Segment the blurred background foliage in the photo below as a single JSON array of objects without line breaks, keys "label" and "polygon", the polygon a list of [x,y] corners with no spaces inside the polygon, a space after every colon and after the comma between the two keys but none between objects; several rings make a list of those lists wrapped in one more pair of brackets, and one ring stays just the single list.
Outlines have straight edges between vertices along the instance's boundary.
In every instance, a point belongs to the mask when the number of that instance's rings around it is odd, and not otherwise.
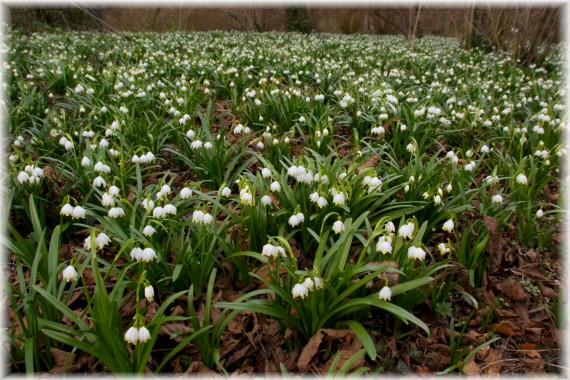
[{"label": "blurred background foliage", "polygon": [[382,34],[405,35],[413,48],[415,38],[427,35],[435,35],[458,38],[467,47],[476,47],[486,50],[501,49],[510,51],[521,64],[542,63],[552,44],[562,40],[561,31],[562,5],[541,7],[485,5],[454,7],[421,7],[417,6],[397,7],[364,6],[347,8],[328,8],[308,6],[260,6],[238,7],[192,6],[188,4],[180,4],[158,7],[79,6],[73,7],[31,7],[23,2],[11,4],[7,9],[11,24],[27,31],[46,31],[54,28],[66,30],[96,30],[106,32],[133,31],[193,31],[226,30],[266,32],[271,31],[285,31],[307,33],[316,32],[350,34]]}]

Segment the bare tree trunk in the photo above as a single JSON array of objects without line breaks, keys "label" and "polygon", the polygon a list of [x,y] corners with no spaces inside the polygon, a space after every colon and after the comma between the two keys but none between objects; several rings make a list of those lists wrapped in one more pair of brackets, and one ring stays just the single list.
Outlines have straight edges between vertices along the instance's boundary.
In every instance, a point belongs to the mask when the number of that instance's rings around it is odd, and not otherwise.
[{"label": "bare tree trunk", "polygon": [[467,32],[465,40],[465,45],[467,48],[471,48],[471,36],[473,28],[474,15],[475,7],[476,6],[472,5],[471,6],[469,13],[467,29]]},{"label": "bare tree trunk", "polygon": [[417,26],[418,26],[421,8],[421,4],[419,4],[417,10],[415,23],[412,35],[411,45],[410,49],[413,53],[416,40]]}]

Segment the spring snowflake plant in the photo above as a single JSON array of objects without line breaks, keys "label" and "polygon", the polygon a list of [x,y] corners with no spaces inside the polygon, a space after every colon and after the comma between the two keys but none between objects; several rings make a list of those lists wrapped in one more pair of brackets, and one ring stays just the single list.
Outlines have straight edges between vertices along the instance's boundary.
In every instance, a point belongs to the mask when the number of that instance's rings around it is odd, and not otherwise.
[{"label": "spring snowflake plant", "polygon": [[[254,257],[270,267],[269,280],[252,273],[254,277],[266,284],[267,288],[253,291],[232,303],[220,302],[215,305],[220,308],[227,308],[239,310],[250,310],[267,314],[284,321],[290,326],[299,330],[306,341],[321,328],[335,328],[345,324],[354,330],[365,345],[371,358],[376,356],[371,339],[358,321],[359,317],[372,307],[381,309],[392,314],[406,323],[413,322],[429,334],[427,326],[410,312],[392,303],[387,299],[426,284],[433,279],[427,275],[393,286],[390,290],[390,296],[386,297],[387,291],[370,291],[367,287],[368,283],[388,272],[401,272],[389,263],[367,263],[358,257],[352,257],[354,252],[351,246],[355,236],[363,233],[360,229],[367,216],[366,212],[356,220],[348,219],[344,221],[344,230],[337,235],[331,228],[323,229],[327,218],[338,215],[332,212],[326,216],[321,229],[318,248],[312,269],[299,269],[298,260],[286,239],[281,236],[271,237],[261,253],[251,252],[242,252],[235,254]],[[370,245],[380,232],[378,227],[365,245]],[[385,218],[378,223],[382,225],[389,220]],[[273,295],[265,299],[260,297],[269,294]],[[280,273],[285,269],[285,274]]]}]

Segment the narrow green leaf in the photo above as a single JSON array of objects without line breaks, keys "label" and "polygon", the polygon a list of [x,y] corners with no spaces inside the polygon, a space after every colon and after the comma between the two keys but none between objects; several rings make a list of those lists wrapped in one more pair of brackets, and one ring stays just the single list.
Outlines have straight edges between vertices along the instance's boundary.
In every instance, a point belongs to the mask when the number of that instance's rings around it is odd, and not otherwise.
[{"label": "narrow green leaf", "polygon": [[363,345],[369,357],[374,361],[376,357],[376,349],[372,340],[372,339],[364,327],[358,322],[354,320],[349,320],[344,322],[353,330],[360,341]]}]

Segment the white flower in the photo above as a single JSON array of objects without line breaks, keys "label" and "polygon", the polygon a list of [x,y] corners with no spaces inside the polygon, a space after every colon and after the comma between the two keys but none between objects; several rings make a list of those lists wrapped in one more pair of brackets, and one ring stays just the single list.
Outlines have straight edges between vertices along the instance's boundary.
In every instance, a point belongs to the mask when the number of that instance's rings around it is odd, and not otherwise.
[{"label": "white flower", "polygon": [[132,158],[132,162],[135,163],[139,163],[140,161],[140,160],[139,156],[135,154]]},{"label": "white flower", "polygon": [[287,171],[287,174],[290,176],[296,177],[297,175],[301,174],[298,167],[294,165],[290,167],[289,167]]},{"label": "white flower", "polygon": [[376,251],[386,254],[391,253],[393,249],[392,244],[392,239],[391,237],[386,235],[382,235],[379,239],[376,245]]},{"label": "white flower", "polygon": [[192,215],[192,218],[194,222],[198,223],[202,223],[204,220],[204,212],[200,210],[195,210]]},{"label": "white flower", "polygon": [[202,147],[202,141],[198,140],[191,142],[191,148],[194,149],[198,149]]},{"label": "white flower", "polygon": [[293,287],[292,292],[293,298],[301,297],[302,299],[309,293],[309,289],[303,284],[297,284]]},{"label": "white flower", "polygon": [[84,239],[84,248],[87,250],[91,250],[91,237],[89,236]]},{"label": "white flower", "polygon": [[294,227],[300,224],[301,221],[298,219],[297,215],[293,215],[289,218],[288,223],[293,227]]},{"label": "white flower", "polygon": [[392,293],[391,292],[390,288],[388,286],[384,286],[380,291],[379,294],[379,298],[385,300],[385,301],[389,301],[391,298]]},{"label": "white flower", "polygon": [[333,199],[333,203],[337,205],[344,205],[346,201],[345,196],[345,194],[341,192],[337,192],[334,196]]},{"label": "white flower", "polygon": [[106,207],[115,205],[114,204],[114,197],[111,195],[107,193],[103,193],[102,197],[101,204]]},{"label": "white flower", "polygon": [[69,282],[76,279],[77,277],[77,273],[75,269],[72,265],[69,265],[63,270],[62,275],[66,282]]},{"label": "white flower", "polygon": [[263,141],[262,143],[261,141],[257,143],[257,148],[260,150],[262,150],[264,147]]},{"label": "white flower", "polygon": [[499,194],[497,194],[492,197],[492,202],[495,203],[499,203],[499,204],[503,202],[503,199],[501,195]]},{"label": "white flower", "polygon": [[146,249],[142,250],[141,259],[147,262],[156,258],[157,256],[155,252],[152,248],[144,248]]},{"label": "white flower", "polygon": [[268,168],[263,168],[261,172],[262,176],[265,178],[267,178],[271,176],[271,170]]},{"label": "white flower", "polygon": [[131,258],[138,261],[142,259],[143,251],[141,248],[137,247],[136,247],[132,249],[130,253]]},{"label": "white flower", "polygon": [[103,148],[107,147],[109,144],[109,142],[105,139],[101,139],[99,143],[99,146]]},{"label": "white flower", "polygon": [[275,192],[279,192],[281,188],[279,182],[275,181],[271,183],[270,187],[271,191]]},{"label": "white flower", "polygon": [[453,232],[454,228],[454,223],[452,219],[448,219],[444,224],[442,228],[443,230],[444,231],[449,232]]},{"label": "white flower", "polygon": [[319,277],[314,277],[314,284],[316,289],[322,289],[324,287],[324,283],[322,279]]},{"label": "white flower", "polygon": [[191,188],[185,187],[180,191],[180,195],[182,199],[186,199],[192,196],[192,190],[190,189]]},{"label": "white flower", "polygon": [[245,189],[240,192],[240,202],[246,205],[253,205],[254,203],[252,194],[248,191],[246,191],[250,189]]},{"label": "white flower", "polygon": [[234,129],[234,134],[241,134],[243,132],[244,128],[245,127],[241,124],[238,124]]},{"label": "white flower", "polygon": [[117,186],[113,185],[109,188],[109,190],[108,191],[110,195],[114,196],[119,194],[120,190]]},{"label": "white flower", "polygon": [[270,257],[277,257],[279,253],[278,247],[275,246],[271,244],[267,244],[263,246],[262,251],[262,255]]},{"label": "white flower", "polygon": [[83,167],[87,167],[91,165],[91,162],[88,157],[84,156],[81,162],[81,164]]},{"label": "white flower", "polygon": [[142,207],[149,211],[153,210],[154,206],[154,202],[150,199],[149,198],[145,198],[144,200],[143,198],[142,204],[141,202]]},{"label": "white flower", "polygon": [[441,255],[443,255],[450,252],[450,248],[444,243],[439,243],[437,247],[437,248],[440,252]]},{"label": "white flower", "polygon": [[98,247],[101,249],[111,241],[111,239],[104,233],[102,232],[98,234],[95,239]]},{"label": "white flower", "polygon": [[165,194],[169,194],[171,191],[171,187],[168,185],[166,184],[162,186],[160,191]]},{"label": "white flower", "polygon": [[296,216],[299,221],[299,222],[303,222],[305,218],[304,215],[305,214],[303,214],[299,212],[299,213],[296,214]]},{"label": "white flower", "polygon": [[139,159],[140,164],[141,163],[145,163],[149,161],[148,160],[146,154],[142,154]]},{"label": "white flower", "polygon": [[159,206],[158,206],[153,209],[153,217],[157,218],[161,218],[164,217],[165,213],[163,208]]},{"label": "white flower", "polygon": [[537,218],[542,218],[544,214],[543,210],[542,209],[538,209],[540,210],[537,210],[536,215]]},{"label": "white flower", "polygon": [[271,204],[272,203],[272,199],[267,195],[264,195],[261,199],[261,203],[265,206],[267,206]]},{"label": "white flower", "polygon": [[125,334],[124,340],[128,343],[136,344],[139,340],[139,331],[138,329],[134,327],[130,327]]},{"label": "white flower", "polygon": [[528,180],[526,176],[522,173],[521,173],[516,176],[516,182],[520,184],[526,185],[528,182]]},{"label": "white flower", "polygon": [[29,181],[30,176],[29,175],[29,174],[24,171],[22,171],[18,174],[17,179],[19,183],[23,183]]},{"label": "white flower", "polygon": [[228,187],[224,187],[221,191],[221,195],[225,197],[229,197],[231,194],[231,189]]},{"label": "white flower", "polygon": [[366,178],[370,178],[367,185],[368,185],[368,189],[367,192],[370,193],[374,191],[375,190],[380,188],[382,184],[382,181],[377,177],[371,177],[373,178],[368,177]]},{"label": "white flower", "polygon": [[72,218],[74,219],[85,218],[86,212],[84,208],[80,206],[75,206],[72,213]]},{"label": "white flower", "polygon": [[411,153],[415,152],[416,150],[416,148],[414,144],[410,143],[406,146],[406,150],[410,152]]},{"label": "white flower", "polygon": [[39,179],[41,178],[33,175],[29,178],[29,183],[31,184],[35,184],[39,183],[41,179]]},{"label": "white flower", "polygon": [[309,291],[313,290],[314,286],[314,284],[313,280],[309,277],[307,277],[303,283],[302,285],[304,285]]},{"label": "white flower", "polygon": [[211,214],[207,213],[205,213],[203,217],[203,222],[204,224],[208,224],[212,223],[213,219],[213,216]]},{"label": "white flower", "polygon": [[332,228],[335,233],[338,234],[346,229],[343,222],[339,220],[337,220],[333,225],[333,227]]},{"label": "white flower", "polygon": [[441,197],[440,195],[436,195],[435,197],[434,195],[434,202],[436,205],[441,204],[442,200],[441,201]]},{"label": "white flower", "polygon": [[489,147],[487,145],[483,145],[480,149],[480,152],[485,153],[489,152]]},{"label": "white flower", "polygon": [[147,285],[144,289],[145,298],[146,298],[149,300],[153,300],[154,298],[154,289],[150,284],[148,287]]},{"label": "white flower", "polygon": [[174,205],[170,204],[168,204],[163,207],[164,214],[169,214],[176,215],[177,209]]},{"label": "white flower", "polygon": [[72,215],[74,208],[68,203],[67,202],[62,208],[60,212],[61,215],[70,216]]},{"label": "white flower", "polygon": [[393,222],[390,221],[386,223],[384,227],[385,231],[389,233],[395,232],[395,226]]},{"label": "white flower", "polygon": [[411,239],[415,228],[415,226],[413,222],[409,222],[409,223],[402,226],[400,226],[398,233],[400,237]]},{"label": "white flower", "polygon": [[188,138],[193,139],[195,136],[195,132],[192,130],[188,130],[186,134]]},{"label": "white flower", "polygon": [[211,149],[213,146],[214,145],[210,142],[206,142],[204,145],[204,148],[207,149]]},{"label": "white flower", "polygon": [[408,257],[420,260],[424,260],[426,255],[426,252],[420,247],[415,247],[413,246],[409,248],[408,253]]},{"label": "white flower", "polygon": [[316,204],[317,202],[318,207],[322,208],[326,206],[327,206],[328,202],[325,198],[321,196],[317,201]]},{"label": "white flower", "polygon": [[116,218],[120,217],[125,216],[125,213],[123,209],[119,207],[114,207],[110,209],[108,213],[108,216],[112,218]]},{"label": "white flower", "polygon": [[319,199],[320,197],[318,192],[317,191],[313,191],[315,192],[311,193],[309,197],[310,201],[314,202],[315,204]]},{"label": "white flower", "polygon": [[108,165],[104,164],[100,161],[99,161],[95,164],[94,169],[94,170],[105,173],[109,173],[110,172],[110,168]]},{"label": "white flower", "polygon": [[148,236],[152,236],[156,231],[152,226],[148,225],[143,229],[143,235]]},{"label": "white flower", "polygon": [[93,184],[94,187],[105,187],[106,185],[106,183],[103,177],[99,176],[94,179]]},{"label": "white flower", "polygon": [[153,153],[152,152],[148,152],[146,155],[146,160],[149,162],[153,162],[155,159],[155,157]]}]

